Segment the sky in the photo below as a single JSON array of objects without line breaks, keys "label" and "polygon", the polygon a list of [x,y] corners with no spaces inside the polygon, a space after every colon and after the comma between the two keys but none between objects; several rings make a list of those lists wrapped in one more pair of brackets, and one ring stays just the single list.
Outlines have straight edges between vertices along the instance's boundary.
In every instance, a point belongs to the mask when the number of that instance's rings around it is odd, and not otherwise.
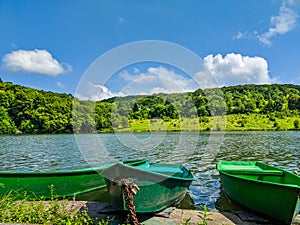
[{"label": "sky", "polygon": [[0,0],[0,78],[4,81],[42,90],[71,94],[79,98],[97,100],[117,96],[160,93],[168,93],[192,91],[201,88],[218,87],[245,84],[300,84],[300,0],[242,0],[196,0],[184,1],[174,0],[170,1],[156,0],[149,1],[117,0],[22,0]]}]

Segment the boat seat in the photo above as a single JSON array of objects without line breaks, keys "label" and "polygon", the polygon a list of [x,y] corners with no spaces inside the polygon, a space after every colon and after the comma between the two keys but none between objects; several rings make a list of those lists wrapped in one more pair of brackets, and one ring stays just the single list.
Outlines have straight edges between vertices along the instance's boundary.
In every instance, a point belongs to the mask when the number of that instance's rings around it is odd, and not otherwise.
[{"label": "boat seat", "polygon": [[284,174],[283,171],[277,170],[269,170],[255,169],[245,169],[235,168],[237,169],[232,169],[224,170],[222,171],[232,174],[237,174],[254,175],[265,175],[282,176]]},{"label": "boat seat", "polygon": [[256,165],[222,165],[222,171],[226,172],[230,174],[235,174],[254,175],[270,175],[281,176],[284,174],[283,171],[274,169],[264,169]]},{"label": "boat seat", "polygon": [[147,169],[153,172],[161,173],[171,175],[175,175],[176,173],[176,176],[183,176],[183,172],[180,168],[170,167],[150,167]]}]

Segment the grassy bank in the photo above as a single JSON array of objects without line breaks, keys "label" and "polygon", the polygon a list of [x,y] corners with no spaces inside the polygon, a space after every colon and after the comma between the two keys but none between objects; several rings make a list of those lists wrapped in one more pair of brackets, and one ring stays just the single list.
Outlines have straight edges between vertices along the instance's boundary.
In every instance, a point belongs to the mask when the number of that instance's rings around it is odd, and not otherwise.
[{"label": "grassy bank", "polygon": [[[83,201],[78,201],[63,199],[64,200],[53,199],[49,199],[46,201],[41,200],[31,201],[26,201],[26,193],[24,193],[24,200],[20,200],[16,201],[16,196],[13,192],[9,192],[0,196],[0,224],[45,224],[68,225],[105,225],[114,224],[131,225],[129,214],[127,216],[123,215],[116,215],[112,217],[107,216],[105,219],[102,218],[104,214],[100,211],[90,214],[87,207],[87,202]],[[175,224],[182,225],[186,225],[193,224],[189,221],[196,219],[199,225],[205,225],[209,221],[213,221],[208,209],[204,204],[203,211],[193,211],[195,216],[189,215],[189,217],[178,216],[174,216],[174,218],[179,221]],[[146,218],[149,219],[148,214],[146,217],[140,216],[140,219]],[[148,224],[154,224],[152,221]],[[156,225],[157,221],[158,220],[154,220]],[[92,207],[96,207],[94,203]]]},{"label": "grassy bank", "polygon": [[0,196],[0,223],[19,224],[48,224],[67,225],[65,224],[74,225],[108,225],[110,221],[102,219],[92,218],[89,216],[87,207],[83,207],[82,209],[76,209],[75,201],[53,199],[46,201],[41,200],[39,201],[26,201],[26,192],[24,196],[24,200],[20,200],[16,201],[17,197],[15,193],[11,191],[7,193]]},{"label": "grassy bank", "polygon": [[167,121],[163,121],[162,119],[140,120],[130,120],[128,127],[119,127],[114,129],[115,132],[138,132],[161,131],[208,131],[212,130],[237,131],[263,131],[268,130],[272,131],[277,130],[295,130],[299,129],[299,122],[300,120],[298,116],[286,116],[276,117],[271,115],[253,114],[234,114],[232,115],[219,116],[211,117],[189,118],[178,119],[174,119]]}]

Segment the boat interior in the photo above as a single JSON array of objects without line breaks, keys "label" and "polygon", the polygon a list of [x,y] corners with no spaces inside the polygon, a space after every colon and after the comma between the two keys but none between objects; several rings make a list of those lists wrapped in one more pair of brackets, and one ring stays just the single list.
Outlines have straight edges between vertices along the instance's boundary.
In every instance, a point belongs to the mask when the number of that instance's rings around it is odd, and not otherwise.
[{"label": "boat interior", "polygon": [[282,184],[294,186],[298,186],[300,190],[300,177],[292,173],[284,171],[280,169],[275,168],[271,166],[259,163],[254,163],[256,164],[234,165],[222,165],[222,171],[228,173],[232,175],[237,175],[246,179],[256,180],[261,181]]}]

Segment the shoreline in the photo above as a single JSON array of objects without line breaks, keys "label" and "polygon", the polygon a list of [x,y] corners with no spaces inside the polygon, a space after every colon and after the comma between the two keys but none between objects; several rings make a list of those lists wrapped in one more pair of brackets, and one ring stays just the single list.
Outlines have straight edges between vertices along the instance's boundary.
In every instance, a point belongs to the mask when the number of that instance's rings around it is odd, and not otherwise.
[{"label": "shoreline", "polygon": [[82,135],[87,134],[85,135],[94,134],[102,134],[123,133],[149,133],[153,132],[158,133],[165,133],[165,132],[169,133],[186,132],[186,133],[191,132],[199,132],[203,134],[207,133],[208,134],[212,132],[216,133],[221,132],[219,133],[226,132],[254,132],[299,132],[300,130],[300,129],[277,130],[272,130],[254,129],[250,129],[246,130],[212,130],[208,131],[200,130],[126,130],[106,131],[100,131],[88,133],[31,133],[26,133],[6,134],[0,134],[0,136],[24,136],[45,135]]},{"label": "shoreline", "polygon": [[[145,225],[153,225],[157,224],[164,225],[174,225],[185,224],[185,220],[188,219],[191,225],[195,225],[199,222],[201,222],[199,215],[203,215],[203,211],[187,209],[180,209],[172,207],[161,212],[154,214],[137,214],[139,222]],[[64,208],[68,210],[74,215],[84,208],[88,208],[88,213],[91,218],[105,219],[109,218],[109,224],[112,225],[119,224],[123,224],[127,217],[127,212],[122,213],[115,211],[109,203],[96,202],[84,201],[69,201],[68,204],[61,203]],[[207,224],[210,225],[272,225],[273,223],[269,221],[266,218],[244,211],[226,212],[212,211],[207,212]],[[300,214],[298,214],[291,225],[300,225]],[[43,201],[45,205],[50,204],[46,201]],[[10,223],[0,223],[4,225],[4,224],[8,225]]]},{"label": "shoreline", "polygon": [[10,135],[53,134],[88,134],[111,133],[130,133],[153,132],[191,132],[195,131],[200,132],[214,132],[219,131],[223,132],[242,131],[300,131],[300,120],[298,115],[292,115],[280,117],[270,117],[270,115],[264,114],[231,114],[220,116],[206,117],[186,118],[172,119],[165,121],[159,118],[139,120],[135,119],[128,120],[126,124],[101,129],[90,132],[62,132],[40,133],[37,131],[33,133],[26,133],[17,130],[15,133],[9,134],[0,134],[1,135]]}]

